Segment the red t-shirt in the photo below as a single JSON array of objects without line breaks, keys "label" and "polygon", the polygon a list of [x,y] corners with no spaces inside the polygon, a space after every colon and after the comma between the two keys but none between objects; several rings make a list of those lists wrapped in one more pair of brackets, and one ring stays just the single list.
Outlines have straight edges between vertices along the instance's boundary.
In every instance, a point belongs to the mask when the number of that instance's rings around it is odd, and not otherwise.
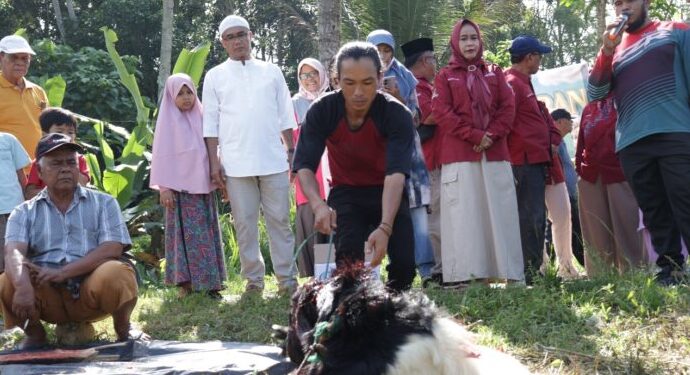
[{"label": "red t-shirt", "polygon": [[347,121],[343,118],[339,122],[336,128],[327,139],[328,158],[334,186],[376,186],[383,185],[386,167],[386,146],[385,139],[380,135],[371,119],[367,118],[361,127],[355,130],[349,128]]},{"label": "red t-shirt", "polygon": [[[37,161],[35,160],[31,163],[31,168],[28,177],[27,181],[27,185],[33,185],[40,189],[44,188],[46,186],[40,178],[38,172]],[[90,174],[87,163],[83,155],[78,155],[78,161],[79,169],[80,173],[90,179]]]},{"label": "red t-shirt", "polygon": [[316,171],[324,150],[327,148],[333,187],[344,186],[363,187],[382,186],[386,176],[395,173],[409,175],[414,144],[414,129],[412,117],[408,109],[390,95],[378,93],[375,98],[362,125],[357,130],[351,130],[346,120],[344,98],[340,90],[319,98],[311,106],[304,123],[301,127],[293,165],[293,172],[304,168]]}]

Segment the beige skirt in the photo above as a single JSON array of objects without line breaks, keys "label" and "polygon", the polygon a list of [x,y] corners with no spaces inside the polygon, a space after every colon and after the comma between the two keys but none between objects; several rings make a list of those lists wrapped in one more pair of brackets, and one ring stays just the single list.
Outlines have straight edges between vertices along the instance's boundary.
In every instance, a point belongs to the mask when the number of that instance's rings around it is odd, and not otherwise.
[{"label": "beige skirt", "polygon": [[453,282],[492,278],[515,280],[524,280],[524,274],[518,213],[513,173],[509,162],[505,161],[489,162],[484,155],[480,162],[461,162],[443,165],[441,180],[441,218],[443,278],[445,282]]}]

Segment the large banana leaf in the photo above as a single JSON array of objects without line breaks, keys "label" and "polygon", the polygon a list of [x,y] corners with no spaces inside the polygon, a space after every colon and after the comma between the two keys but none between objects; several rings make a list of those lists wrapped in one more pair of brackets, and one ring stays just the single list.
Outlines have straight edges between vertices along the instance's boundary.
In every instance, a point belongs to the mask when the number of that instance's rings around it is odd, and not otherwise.
[{"label": "large banana leaf", "polygon": [[85,155],[85,159],[88,165],[91,178],[91,182],[95,187],[101,191],[105,191],[102,182],[102,175],[99,163],[96,155],[92,153],[88,153]]},{"label": "large banana leaf", "polygon": [[66,87],[66,83],[62,76],[58,75],[49,79],[44,82],[42,86],[46,92],[50,106],[57,107],[61,107],[65,95]]},{"label": "large banana leaf", "polygon": [[147,124],[138,124],[132,131],[128,139],[128,141],[118,161],[122,163],[131,164],[135,163],[142,159],[144,153],[147,149],[147,145],[152,144],[152,140],[153,134],[150,128]]},{"label": "large banana leaf", "polygon": [[100,150],[103,157],[106,169],[110,169],[114,168],[114,154],[110,146],[107,142],[104,136],[104,126],[103,122],[95,122],[94,125],[94,129],[99,145]]},{"label": "large banana leaf", "polygon": [[128,72],[121,58],[114,45],[118,40],[115,32],[107,27],[100,28],[104,33],[107,50],[117,70],[123,85],[128,89],[134,100],[137,110],[137,124],[130,136],[124,149],[118,161],[124,163],[131,164],[135,164],[142,158],[147,146],[151,144],[152,134],[148,122],[149,121],[150,109],[144,105],[144,102],[134,75]]},{"label": "large banana leaf", "polygon": [[211,42],[205,42],[198,45],[190,51],[189,49],[184,48],[180,53],[173,69],[173,73],[185,73],[189,75],[196,86],[198,87],[207,59],[207,57],[210,52]]},{"label": "large banana leaf", "polygon": [[123,208],[128,206],[135,192],[135,184],[141,186],[141,183],[137,179],[137,174],[141,180],[143,175],[143,174],[138,173],[140,168],[145,168],[145,161],[143,160],[136,165],[124,164],[119,164],[112,169],[107,169],[103,174],[103,189],[116,198],[121,208]]},{"label": "large banana leaf", "polygon": [[115,44],[118,40],[117,35],[113,30],[107,27],[102,27],[101,29],[104,33],[106,48],[114,64],[124,86],[128,89],[134,100],[137,110],[137,123],[139,124],[148,122],[150,110],[145,106],[135,78],[133,74],[128,72],[119,54],[115,48]]}]

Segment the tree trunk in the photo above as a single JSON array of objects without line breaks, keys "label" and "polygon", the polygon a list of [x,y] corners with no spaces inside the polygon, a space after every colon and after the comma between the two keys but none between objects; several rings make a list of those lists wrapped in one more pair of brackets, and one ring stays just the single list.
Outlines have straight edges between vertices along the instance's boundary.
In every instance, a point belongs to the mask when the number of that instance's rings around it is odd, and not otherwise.
[{"label": "tree trunk", "polygon": [[327,67],[331,58],[336,54],[340,46],[340,29],[341,7],[341,0],[319,0],[318,7],[318,22],[317,26],[318,38],[318,59]]},{"label": "tree trunk", "polygon": [[66,38],[65,31],[62,14],[59,0],[52,0],[52,3],[55,15],[57,27],[59,32],[61,36],[62,43],[66,43]]},{"label": "tree trunk", "polygon": [[162,93],[166,80],[170,74],[171,70],[172,39],[173,35],[174,0],[163,0],[162,25],[161,43],[160,62],[158,82],[159,93]]},{"label": "tree trunk", "polygon": [[[231,0],[225,0],[223,1],[219,1],[216,5],[217,8],[222,16],[221,19],[222,19],[229,15],[233,14],[236,8],[235,3],[235,1]],[[251,24],[250,27],[252,26]]]},{"label": "tree trunk", "polygon": [[66,0],[66,6],[68,14],[68,19],[69,17],[70,21],[76,24],[78,20],[77,19],[74,9],[74,5],[73,0]]},{"label": "tree trunk", "polygon": [[606,9],[608,0],[597,0],[596,7],[596,13],[597,25],[598,35],[601,36],[605,32],[606,28]]}]

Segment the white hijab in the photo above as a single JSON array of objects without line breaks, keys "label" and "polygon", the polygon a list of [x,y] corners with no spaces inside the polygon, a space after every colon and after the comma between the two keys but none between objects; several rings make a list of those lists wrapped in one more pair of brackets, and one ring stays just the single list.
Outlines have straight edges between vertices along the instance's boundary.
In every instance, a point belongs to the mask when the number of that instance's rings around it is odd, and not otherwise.
[{"label": "white hijab", "polygon": [[[329,82],[326,70],[322,64],[317,59],[311,58],[304,58],[298,65],[297,73],[298,75],[299,91],[299,95],[310,101],[314,100],[324,93],[328,87]],[[310,92],[304,87],[299,77],[301,70],[304,65],[308,65],[318,71],[320,82],[320,87],[317,93]]]}]

